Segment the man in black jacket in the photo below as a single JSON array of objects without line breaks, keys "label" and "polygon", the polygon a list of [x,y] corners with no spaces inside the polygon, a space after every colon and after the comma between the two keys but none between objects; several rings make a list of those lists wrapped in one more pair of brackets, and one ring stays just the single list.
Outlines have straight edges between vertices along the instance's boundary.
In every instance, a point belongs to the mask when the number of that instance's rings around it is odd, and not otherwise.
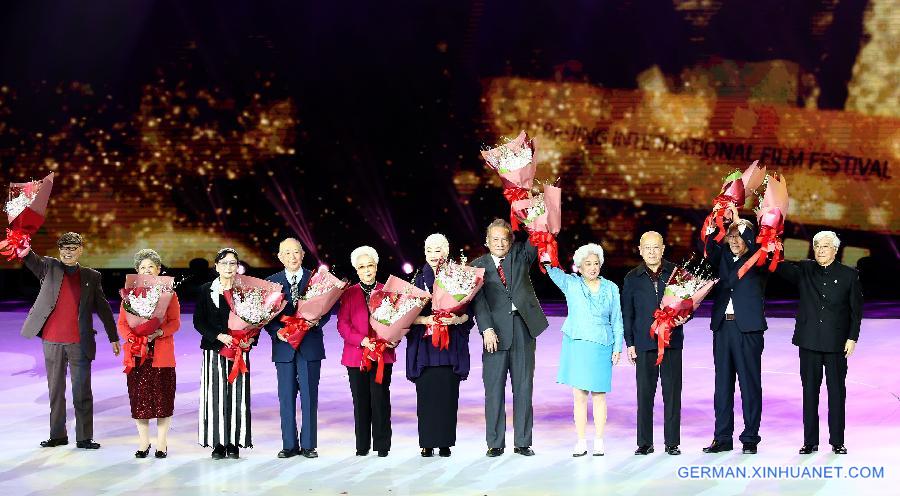
[{"label": "man in black jacket", "polygon": [[718,243],[710,235],[706,245],[708,259],[716,270],[719,278],[715,300],[713,304],[710,327],[713,332],[715,375],[714,405],[715,409],[715,435],[711,445],[702,449],[706,454],[733,450],[734,410],[735,374],[740,384],[744,429],[740,436],[743,454],[756,454],[760,440],[759,431],[762,407],[761,358],[764,346],[764,332],[767,328],[764,312],[764,291],[766,270],[753,267],[739,279],[738,272],[756,249],[754,230],[749,221],[739,219],[735,208],[731,217],[737,220],[730,226],[724,243]]},{"label": "man in black jacket", "polygon": [[663,237],[658,232],[650,231],[642,235],[639,242],[639,252],[644,262],[626,274],[624,281],[621,302],[624,325],[624,335],[631,363],[636,365],[637,405],[637,449],[634,455],[646,455],[653,452],[653,411],[657,382],[661,381],[662,385],[664,408],[664,429],[665,451],[671,455],[679,455],[682,371],[683,323],[688,319],[676,318],[677,327],[672,329],[670,342],[659,366],[656,365],[658,343],[650,335],[650,327],[654,320],[654,312],[659,308],[667,281],[675,268],[674,264],[662,258],[665,249]]},{"label": "man in black jacket", "polygon": [[841,241],[833,231],[821,231],[812,238],[816,261],[782,262],[775,272],[799,288],[799,305],[792,343],[799,348],[800,370],[803,393],[804,444],[798,453],[809,454],[818,450],[819,428],[818,407],[823,371],[827,379],[828,403],[829,442],[835,454],[847,454],[844,442],[847,359],[854,351],[860,332],[863,298],[857,270],[834,261]]}]

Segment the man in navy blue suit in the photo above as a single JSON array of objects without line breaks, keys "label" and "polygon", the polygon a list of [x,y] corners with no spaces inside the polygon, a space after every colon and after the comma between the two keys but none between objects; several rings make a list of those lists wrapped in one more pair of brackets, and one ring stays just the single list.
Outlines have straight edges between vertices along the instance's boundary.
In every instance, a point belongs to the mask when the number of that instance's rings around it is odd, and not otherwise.
[{"label": "man in navy blue suit", "polygon": [[[272,359],[276,366],[283,449],[278,454],[278,458],[287,458],[299,455],[309,458],[317,458],[317,409],[321,362],[325,357],[322,328],[329,318],[326,314],[306,335],[296,350],[276,332],[285,325],[277,317],[265,326],[272,339]],[[296,303],[305,290],[312,273],[301,266],[305,253],[299,241],[289,237],[280,243],[278,257],[286,269],[270,276],[267,280],[281,284],[288,303],[281,315],[293,315],[296,311]],[[299,442],[296,419],[296,400],[300,393],[302,419]]]},{"label": "man in navy blue suit", "polygon": [[751,223],[738,217],[736,208],[731,210],[734,219],[723,242],[716,242],[711,235],[706,244],[708,259],[716,270],[719,280],[713,306],[710,326],[713,333],[715,376],[714,406],[715,410],[715,436],[710,446],[702,448],[707,454],[733,450],[735,374],[740,385],[744,425],[744,429],[739,438],[743,445],[743,454],[756,454],[760,440],[759,431],[762,407],[761,358],[764,346],[764,332],[767,328],[764,312],[764,291],[766,276],[764,269],[752,268],[740,279],[737,272],[756,249],[754,230]]}]

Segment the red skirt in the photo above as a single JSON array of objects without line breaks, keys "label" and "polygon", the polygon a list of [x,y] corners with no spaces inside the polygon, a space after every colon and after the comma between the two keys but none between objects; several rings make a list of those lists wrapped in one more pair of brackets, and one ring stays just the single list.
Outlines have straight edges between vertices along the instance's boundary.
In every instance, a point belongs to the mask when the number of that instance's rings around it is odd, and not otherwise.
[{"label": "red skirt", "polygon": [[[148,359],[143,364],[135,366],[127,376],[127,386],[131,408],[132,418],[139,419],[165,418],[173,415],[176,386],[176,375],[174,367],[152,368],[152,360]],[[140,357],[135,357],[135,362],[140,363]]]}]

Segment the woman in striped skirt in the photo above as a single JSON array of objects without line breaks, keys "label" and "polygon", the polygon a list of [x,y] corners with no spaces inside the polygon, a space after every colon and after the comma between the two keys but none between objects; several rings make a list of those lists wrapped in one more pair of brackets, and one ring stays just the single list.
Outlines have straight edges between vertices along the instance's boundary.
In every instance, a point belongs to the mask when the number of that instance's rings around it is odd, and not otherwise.
[{"label": "woman in striped skirt", "polygon": [[[199,443],[203,446],[213,448],[212,459],[239,458],[239,448],[252,448],[249,373],[239,374],[233,383],[228,383],[228,376],[233,362],[218,353],[223,347],[231,342],[228,326],[229,307],[224,297],[224,291],[230,290],[237,272],[238,254],[234,249],[224,248],[215,255],[215,268],[218,278],[201,286],[193,320],[195,329],[202,335],[201,346],[203,353],[199,411]],[[242,355],[249,369],[249,354],[245,351]]]}]

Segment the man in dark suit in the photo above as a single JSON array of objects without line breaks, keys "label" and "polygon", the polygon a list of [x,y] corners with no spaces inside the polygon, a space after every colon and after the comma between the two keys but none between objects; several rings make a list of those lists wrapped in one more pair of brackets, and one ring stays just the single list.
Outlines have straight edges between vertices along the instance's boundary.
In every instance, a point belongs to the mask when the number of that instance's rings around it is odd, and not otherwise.
[{"label": "man in dark suit", "polygon": [[723,243],[717,243],[711,235],[708,239],[706,248],[709,260],[717,272],[719,279],[712,311],[710,328],[713,332],[715,375],[714,405],[715,409],[715,436],[710,446],[703,448],[703,452],[714,453],[733,450],[732,437],[734,429],[734,399],[735,373],[740,384],[744,429],[739,438],[743,445],[743,454],[755,454],[760,441],[759,430],[762,409],[761,358],[764,346],[764,332],[767,328],[764,312],[765,269],[752,268],[740,279],[737,272],[756,249],[754,229],[749,221],[739,219],[735,208],[731,215],[736,221],[730,225]]},{"label": "man in dark suit", "polygon": [[792,343],[799,348],[800,370],[803,393],[804,444],[798,453],[810,454],[818,450],[819,428],[818,407],[823,371],[827,379],[828,405],[829,441],[835,454],[847,454],[844,442],[847,360],[853,353],[860,334],[863,298],[857,271],[834,260],[841,242],[833,231],[821,231],[813,237],[815,261],[781,262],[775,272],[798,287],[799,305]]},{"label": "man in dark suit", "polygon": [[672,329],[671,338],[660,365],[656,365],[658,345],[656,339],[650,337],[650,328],[654,320],[654,312],[659,308],[667,282],[676,266],[663,258],[665,246],[662,236],[653,230],[642,234],[639,243],[639,252],[644,262],[630,271],[625,277],[621,299],[625,338],[631,363],[636,365],[637,405],[637,449],[634,455],[646,455],[653,452],[653,411],[657,382],[661,381],[663,394],[665,451],[671,455],[679,455],[682,372],[683,325],[688,319],[679,317],[676,321],[677,326]]},{"label": "man in dark suit", "polygon": [[[265,326],[272,339],[272,359],[276,367],[283,448],[278,454],[279,459],[301,455],[307,458],[317,458],[317,410],[321,363],[325,356],[322,327],[330,319],[327,314],[309,330],[296,350],[276,332],[285,326],[277,317]],[[281,315],[295,315],[297,302],[305,290],[312,274],[301,266],[305,253],[299,241],[289,237],[280,243],[278,257],[286,269],[271,276],[266,280],[281,284],[288,303]],[[302,419],[299,442],[296,421],[296,400],[300,393]]]},{"label": "man in dark suit", "polygon": [[50,438],[40,443],[41,447],[52,447],[69,444],[66,429],[65,380],[67,363],[70,370],[73,400],[76,417],[76,447],[86,449],[98,449],[101,445],[93,441],[93,399],[91,387],[91,364],[97,354],[92,314],[97,312],[116,357],[120,352],[119,340],[111,309],[102,289],[100,272],[80,266],[78,261],[83,252],[83,238],[77,233],[67,232],[58,239],[60,259],[39,256],[31,249],[24,257],[25,266],[41,281],[39,293],[22,327],[21,335],[27,338],[38,336],[42,338],[50,401]]},{"label": "man in dark suit", "polygon": [[476,321],[484,342],[483,365],[483,380],[485,388],[485,408],[487,456],[492,457],[502,455],[505,447],[506,416],[505,411],[505,391],[507,374],[513,382],[514,451],[525,456],[535,455],[531,447],[533,420],[532,398],[535,363],[536,339],[548,325],[533,288],[529,273],[531,267],[537,258],[537,250],[524,239],[514,239],[512,229],[508,222],[498,218],[488,226],[486,240],[490,253],[473,261],[472,266],[485,268],[484,285],[473,301]]}]

